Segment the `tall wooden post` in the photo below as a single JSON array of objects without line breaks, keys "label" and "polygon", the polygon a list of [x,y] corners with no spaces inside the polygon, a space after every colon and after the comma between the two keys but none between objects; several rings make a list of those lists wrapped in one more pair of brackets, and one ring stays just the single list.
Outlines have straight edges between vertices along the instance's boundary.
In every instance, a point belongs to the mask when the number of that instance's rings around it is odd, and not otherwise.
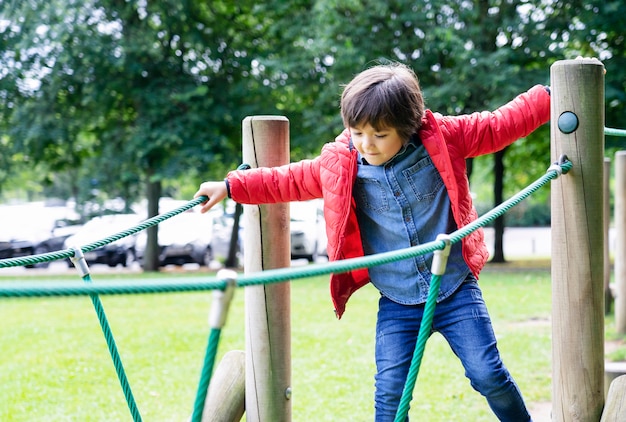
[{"label": "tall wooden post", "polygon": [[552,420],[566,422],[596,422],[600,419],[604,403],[604,307],[603,284],[604,264],[603,189],[604,119],[604,69],[602,63],[594,59],[556,61],[551,68],[551,154],[554,162],[564,153],[573,163],[572,171],[552,183],[551,207],[552,217],[552,331],[553,399]]},{"label": "tall wooden post", "polygon": [[611,247],[610,243],[611,219],[611,159],[607,157],[604,157],[603,189],[604,189],[604,267],[604,315],[610,315],[613,302],[613,295],[611,292],[611,276],[612,272],[611,263]]},{"label": "tall wooden post", "polygon": [[614,218],[616,234],[615,255],[615,315],[616,331],[620,334],[626,334],[626,262],[624,261],[626,258],[626,151],[618,151],[615,155],[615,203]]},{"label": "tall wooden post", "polygon": [[610,221],[611,213],[610,202],[611,194],[610,185],[611,159],[606,156],[604,160],[603,183],[604,199],[603,203],[604,219],[604,233],[605,237],[604,242],[604,280],[603,284],[604,294],[604,309],[605,315],[609,315],[611,311],[613,299],[610,287],[610,281],[612,272],[610,254]]},{"label": "tall wooden post", "polygon": [[[246,327],[246,392],[246,420],[254,422],[279,422],[291,420],[291,356],[290,285],[288,282],[245,287]],[[244,205],[244,271],[248,273],[290,266],[289,204],[277,204],[254,206]],[[273,167],[289,163],[289,120],[281,116],[254,116],[243,119],[243,161],[253,167]]]}]

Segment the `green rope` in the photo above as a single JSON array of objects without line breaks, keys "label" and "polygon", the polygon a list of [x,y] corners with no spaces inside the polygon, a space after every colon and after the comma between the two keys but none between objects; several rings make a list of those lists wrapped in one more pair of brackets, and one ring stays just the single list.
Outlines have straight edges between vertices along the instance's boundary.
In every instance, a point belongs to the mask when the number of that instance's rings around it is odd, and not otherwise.
[{"label": "green rope", "polygon": [[626,130],[621,129],[617,129],[605,127],[604,130],[605,135],[611,136],[622,137],[626,137]]},{"label": "green rope", "polygon": [[[102,329],[115,369],[130,411],[134,421],[136,422],[140,422],[142,419],[139,412],[125,372],[122,363],[108,320],[105,313],[104,308],[98,295],[94,294],[90,294],[91,299]],[[83,280],[87,283],[91,283],[91,279],[89,274],[83,275]]]},{"label": "green rope", "polygon": [[[115,285],[108,283],[104,286],[96,286],[89,282],[81,286],[69,285],[48,286],[39,284],[28,286],[18,286],[4,285],[0,287],[0,297],[24,297],[43,296],[90,295],[97,313],[131,412],[135,421],[141,420],[107,321],[98,294],[151,293],[200,290],[225,289],[227,284],[222,280],[209,282],[166,283],[138,284],[126,283]],[[447,243],[438,240],[421,245],[390,252],[300,268],[287,268],[263,271],[239,278],[238,286],[258,285],[279,282],[325,274],[345,272],[393,262],[444,249]],[[553,165],[546,174],[513,197],[466,226],[452,233],[449,237],[451,243],[457,242],[479,228],[485,226],[503,214],[562,173],[567,173],[572,167],[572,163],[563,159],[560,163]],[[431,287],[416,346],[415,352],[396,419],[406,415],[419,370],[426,342],[431,326],[439,288],[440,276],[434,276],[431,282]],[[213,366],[220,330],[213,330],[210,335],[205,362],[195,403],[193,421],[200,419]],[[143,230],[205,201],[207,197],[200,197],[179,208],[168,213],[151,218],[136,227],[82,247],[80,251],[87,252]],[[55,259],[69,258],[74,256],[74,250],[67,250],[56,253],[43,254],[25,258],[0,260],[0,268],[21,265],[28,265]]]},{"label": "green rope", "polygon": [[[109,282],[105,285],[77,285],[73,283],[57,283],[53,286],[49,283],[8,283],[0,284],[0,297],[28,297],[69,296],[93,294],[122,294],[197,291],[224,289],[226,285],[221,281],[206,281],[160,282],[156,281],[150,282],[144,280],[140,282]],[[239,276],[237,284],[241,287],[274,283],[335,273],[341,273],[363,268],[399,261],[443,249],[445,245],[443,241],[437,240],[420,245],[379,254],[293,268],[285,268],[266,270]],[[557,165],[558,171],[553,165],[543,176],[511,198],[464,227],[450,234],[451,243],[455,243],[471,233],[488,224],[559,175],[567,173],[572,167],[571,161],[564,161]]]},{"label": "green rope", "polygon": [[210,334],[205,355],[205,358],[197,391],[191,422],[200,422],[205,404],[208,389],[214,365],[218,345],[221,332],[221,329],[213,328]]},{"label": "green rope", "polygon": [[36,297],[81,296],[93,294],[106,295],[144,294],[157,293],[183,292],[206,291],[225,288],[225,283],[212,277],[209,281],[198,279],[193,279],[182,281],[153,280],[149,282],[145,280],[137,281],[127,281],[109,280],[105,283],[87,285],[83,285],[73,282],[58,282],[54,284],[50,282],[12,282],[0,283],[0,297]]},{"label": "green rope", "polygon": [[441,277],[440,275],[433,275],[431,279],[429,292],[420,326],[417,342],[415,347],[414,354],[407,377],[398,409],[395,418],[394,422],[401,422],[405,420],[409,409],[410,402],[421,364],[427,340],[430,336],[436,306],[437,298],[439,293]]},{"label": "green rope", "polygon": [[[563,156],[559,161],[549,168],[545,175],[513,197],[470,224],[452,233],[448,238],[448,243],[439,240],[415,247],[374,255],[333,262],[323,265],[312,265],[302,269],[289,268],[263,271],[239,278],[238,286],[256,285],[278,282],[324,274],[344,272],[397,261],[443,249],[491,222],[553,179],[572,169],[572,164]],[[224,281],[175,283],[129,284],[94,286],[88,274],[83,277],[87,283],[80,287],[72,285],[58,285],[54,286],[35,284],[29,287],[5,285],[0,287],[0,297],[26,297],[43,296],[90,295],[95,308],[130,409],[135,421],[141,420],[131,391],[105,314],[98,294],[147,293],[217,289],[225,290],[228,284]],[[430,289],[412,363],[396,418],[406,417],[411,396],[415,385],[425,346],[432,324],[441,275],[433,275]],[[213,329],[210,336],[193,413],[193,421],[200,420],[214,363],[220,330]],[[79,251],[87,252],[137,232],[206,201],[207,197],[199,197],[184,206],[165,214],[154,217],[135,227],[83,247]],[[72,249],[55,253],[48,253],[22,259],[10,259],[0,260],[0,268],[21,265],[28,265],[55,259],[72,258],[77,251]]]},{"label": "green rope", "polygon": [[[464,227],[454,232],[450,236],[451,242],[455,243],[480,227],[483,227],[502,215],[528,197],[550,181],[556,178],[561,174],[565,174],[569,172],[573,166],[571,162],[567,160],[567,157],[562,157],[560,163],[556,163],[548,169],[547,173],[531,184],[514,196],[486,213],[482,216]],[[555,166],[560,167],[561,171],[557,170]]]},{"label": "green rope", "polygon": [[202,370],[191,420],[191,422],[201,422],[206,399],[208,392],[208,388],[214,365],[221,331],[225,324],[228,310],[235,292],[237,284],[237,275],[235,271],[227,269],[223,269],[218,272],[217,276],[225,282],[225,288],[221,290],[213,290],[213,300],[209,317],[209,323],[211,330],[205,355],[204,364]]}]

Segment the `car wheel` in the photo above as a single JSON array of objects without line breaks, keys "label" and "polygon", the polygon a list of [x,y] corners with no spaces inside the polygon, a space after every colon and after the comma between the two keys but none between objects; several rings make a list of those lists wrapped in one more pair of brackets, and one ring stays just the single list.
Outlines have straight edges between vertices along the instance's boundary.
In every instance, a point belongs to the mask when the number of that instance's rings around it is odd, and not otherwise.
[{"label": "car wheel", "polygon": [[128,249],[124,255],[121,263],[123,267],[127,268],[132,266],[133,262],[136,260],[134,251],[132,249]]},{"label": "car wheel", "polygon": [[111,253],[107,253],[106,263],[108,267],[113,268],[117,267],[118,264],[122,264],[125,262],[126,258],[125,259],[125,254],[119,255],[114,252],[109,252]]},{"label": "car wheel", "polygon": [[[49,248],[45,245],[38,245],[34,250],[34,254],[37,255],[46,253],[50,252]],[[33,265],[33,268],[40,268],[44,269],[49,267],[49,262],[40,262],[38,263]]]},{"label": "car wheel", "polygon": [[312,263],[315,263],[318,257],[318,247],[317,242],[314,246],[313,250],[311,255],[307,256],[307,260]]},{"label": "car wheel", "polygon": [[208,246],[202,258],[202,263],[201,261],[200,265],[209,267],[210,265],[213,260],[213,254],[212,247]]}]

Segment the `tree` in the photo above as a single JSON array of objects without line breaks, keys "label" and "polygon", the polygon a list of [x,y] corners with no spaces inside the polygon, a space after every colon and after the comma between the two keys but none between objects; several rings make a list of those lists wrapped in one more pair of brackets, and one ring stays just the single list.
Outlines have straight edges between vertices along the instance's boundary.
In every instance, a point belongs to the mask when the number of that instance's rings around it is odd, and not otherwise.
[{"label": "tree", "polygon": [[[216,163],[214,175],[237,162],[241,120],[250,110],[264,104],[266,110],[271,109],[262,81],[258,79],[253,57],[269,45],[262,36],[265,27],[261,17],[254,15],[254,2],[232,2],[170,1],[131,3],[119,0],[94,0],[80,3],[49,1],[25,2],[7,15],[14,24],[3,35],[8,39],[21,39],[15,46],[15,55],[2,58],[12,63],[16,80],[30,78],[33,87],[14,95],[16,106],[12,113],[11,141],[15,151],[23,151],[34,163],[44,164],[57,171],[81,167],[87,157],[97,157],[92,172],[101,189],[115,189],[132,197],[135,193],[129,188],[139,177],[146,183],[149,217],[157,213],[162,180],[189,173],[197,181],[198,174],[211,175],[211,164]],[[149,230],[149,251],[147,269],[156,269],[156,229]]]},{"label": "tree", "polygon": [[[575,1],[563,16],[562,21],[567,24],[569,38],[566,39],[569,48],[574,50],[583,56],[597,57],[602,60],[607,70],[605,78],[605,95],[606,103],[605,116],[607,126],[617,128],[625,128],[624,115],[626,111],[626,38],[623,31],[626,20],[626,4],[620,1],[599,1],[595,0],[588,2]],[[612,141],[609,145],[616,145]]]},{"label": "tree", "polygon": [[[354,74],[377,61],[393,60],[407,63],[415,70],[421,81],[428,107],[438,112],[455,114],[495,108],[536,83],[548,83],[548,66],[559,54],[558,49],[550,50],[545,48],[545,35],[540,29],[545,23],[541,17],[529,15],[528,7],[517,1],[469,1],[423,2],[393,1],[389,2],[361,1],[348,1],[340,4],[327,0],[316,2],[310,11],[309,24],[296,42],[304,47],[316,68],[305,74],[319,83],[320,94],[315,104],[319,110],[333,110],[336,116],[337,88],[340,83],[346,83]],[[495,155],[496,182],[494,186],[494,196],[501,199],[504,183],[503,152]],[[501,243],[504,225],[500,224],[497,228],[496,258],[504,260]],[[322,117],[311,114],[313,120],[341,126],[338,117]],[[544,38],[538,39],[527,34],[542,33]],[[326,131],[328,124],[317,126]],[[544,150],[549,157],[547,144]]]},{"label": "tree", "polygon": [[[626,8],[621,2],[557,2],[531,3],[513,0],[490,0],[425,2],[392,1],[386,2],[321,0],[314,2],[299,2],[289,17],[305,25],[292,26],[284,32],[294,41],[291,49],[288,43],[278,43],[289,48],[281,53],[290,57],[291,66],[286,66],[280,60],[276,61],[288,75],[288,84],[305,90],[309,110],[303,109],[304,128],[311,128],[312,145],[322,134],[342,126],[337,115],[338,87],[359,71],[378,61],[392,60],[406,63],[416,70],[422,84],[428,108],[444,113],[455,114],[496,108],[534,84],[549,84],[549,68],[556,60],[574,58],[579,55],[598,56],[618,71],[607,80],[607,122],[622,117],[625,96],[623,70],[623,24]],[[544,126],[531,135],[492,157],[494,173],[493,197],[496,206],[505,197],[539,177],[549,165],[548,127]],[[495,261],[505,261],[502,245],[504,217],[496,222]],[[308,20],[300,20],[300,15],[306,15]],[[524,169],[510,172],[505,169]],[[297,47],[302,51],[293,55]]]}]

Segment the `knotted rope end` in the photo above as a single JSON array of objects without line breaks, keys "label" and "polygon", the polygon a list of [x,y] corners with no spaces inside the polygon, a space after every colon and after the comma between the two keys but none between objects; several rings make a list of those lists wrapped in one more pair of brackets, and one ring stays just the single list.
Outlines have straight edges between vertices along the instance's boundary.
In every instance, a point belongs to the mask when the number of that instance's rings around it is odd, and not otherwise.
[{"label": "knotted rope end", "polygon": [[548,168],[546,172],[548,173],[552,171],[556,173],[557,178],[563,174],[567,174],[567,172],[573,167],[566,154],[562,154],[559,158],[559,160],[555,162]]},{"label": "knotted rope end", "polygon": [[83,278],[88,275],[89,275],[90,271],[89,272],[89,267],[85,259],[82,249],[79,247],[73,247],[74,255],[70,259],[70,260],[78,271],[81,277]]},{"label": "knotted rope end", "polygon": [[439,249],[434,252],[433,261],[431,267],[431,274],[436,275],[442,276],[445,272],[449,255],[452,243],[451,238],[448,234],[439,234],[436,239],[438,241],[442,241],[444,245],[443,249]]},{"label": "knotted rope end", "polygon": [[218,278],[226,283],[224,290],[220,290],[218,289],[213,291],[213,300],[209,318],[209,325],[215,329],[221,329],[225,324],[229,306],[234,294],[235,289],[237,285],[237,275],[235,271],[227,269],[222,269],[217,274]]}]

